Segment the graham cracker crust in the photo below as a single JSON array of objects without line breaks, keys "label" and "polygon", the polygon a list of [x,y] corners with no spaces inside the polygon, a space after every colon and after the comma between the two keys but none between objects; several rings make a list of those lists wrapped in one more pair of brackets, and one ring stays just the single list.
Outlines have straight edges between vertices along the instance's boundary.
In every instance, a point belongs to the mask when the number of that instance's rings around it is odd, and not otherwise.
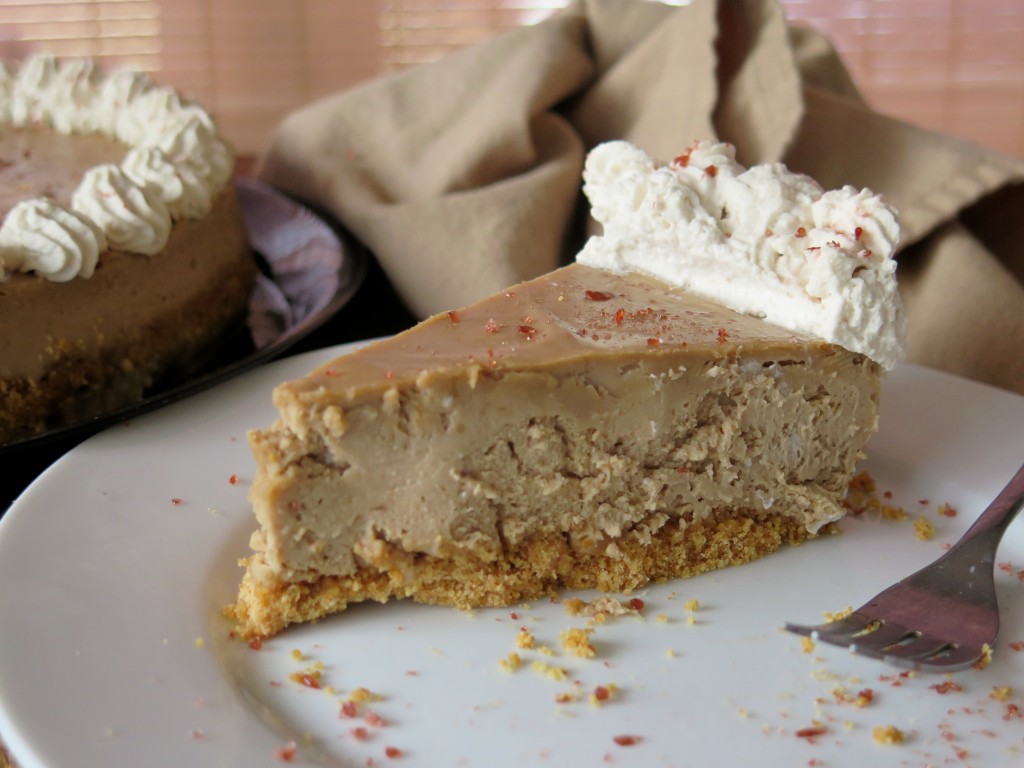
[{"label": "graham cracker crust", "polygon": [[261,581],[252,574],[257,554],[240,562],[248,566],[236,603],[225,608],[225,615],[237,624],[236,632],[245,640],[272,636],[293,623],[314,621],[344,610],[352,602],[409,597],[420,603],[452,606],[462,609],[505,606],[555,593],[561,588],[627,593],[651,583],[693,576],[716,569],[751,562],[774,552],[785,543],[796,544],[814,537],[799,521],[763,512],[729,511],[683,527],[665,525],[644,541],[628,535],[616,541],[616,554],[573,551],[564,535],[557,533],[536,534],[489,562],[468,554],[446,558],[407,552],[384,541],[352,576],[323,576],[312,582]]}]

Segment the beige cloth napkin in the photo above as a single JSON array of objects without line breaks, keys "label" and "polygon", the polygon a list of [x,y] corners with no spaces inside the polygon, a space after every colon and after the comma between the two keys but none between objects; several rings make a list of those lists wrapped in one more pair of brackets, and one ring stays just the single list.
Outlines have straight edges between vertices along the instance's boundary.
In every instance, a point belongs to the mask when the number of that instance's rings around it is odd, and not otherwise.
[{"label": "beige cloth napkin", "polygon": [[1024,393],[1024,162],[874,113],[865,103],[828,42],[814,32],[788,26],[779,5],[769,0],[696,0],[683,8],[633,0],[579,0],[555,17],[429,64],[330,97],[290,115],[278,130],[260,168],[264,179],[331,212],[368,245],[411,310],[421,316],[460,306],[569,260],[582,243],[580,176],[585,151],[600,141],[622,137],[667,160],[695,139],[714,135],[734,143],[744,163],[782,160],[833,188],[848,183],[880,191],[901,210],[904,238],[898,273],[909,314],[909,359]]}]

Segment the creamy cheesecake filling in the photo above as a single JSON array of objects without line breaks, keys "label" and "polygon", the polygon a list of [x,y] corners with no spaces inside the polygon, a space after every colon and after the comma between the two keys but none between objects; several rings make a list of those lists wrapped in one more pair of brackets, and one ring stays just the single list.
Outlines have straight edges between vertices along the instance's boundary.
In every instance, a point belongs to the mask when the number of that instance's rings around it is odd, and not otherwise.
[{"label": "creamy cheesecake filling", "polygon": [[[814,339],[800,337],[638,275],[616,276],[575,264],[453,315],[441,315],[423,325],[433,333],[409,334],[363,350],[275,390],[282,421],[250,438],[260,468],[251,495],[262,532],[256,542],[266,569],[287,581],[354,573],[382,541],[406,551],[441,557],[458,552],[490,562],[537,531],[566,534],[574,550],[613,552],[622,537],[645,537],[663,526],[685,527],[724,509],[753,509],[791,518],[811,533],[844,514],[838,502],[866,440],[876,427],[878,366],[868,359]],[[492,326],[496,316],[532,321],[528,335],[518,325]]]}]

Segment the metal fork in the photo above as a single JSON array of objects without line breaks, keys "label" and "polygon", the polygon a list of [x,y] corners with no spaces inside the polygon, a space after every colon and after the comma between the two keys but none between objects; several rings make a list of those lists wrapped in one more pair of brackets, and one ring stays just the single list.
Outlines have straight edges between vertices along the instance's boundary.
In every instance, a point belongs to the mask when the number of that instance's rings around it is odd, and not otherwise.
[{"label": "metal fork", "polygon": [[994,584],[994,565],[997,548],[1008,526],[1024,505],[1024,468],[1023,464],[1013,478],[956,544],[936,561],[885,590],[846,617],[822,625],[806,626],[787,623],[785,629],[829,644],[848,647],[850,651],[899,666],[933,672],[949,672],[968,668],[990,658],[999,629],[999,614]]}]

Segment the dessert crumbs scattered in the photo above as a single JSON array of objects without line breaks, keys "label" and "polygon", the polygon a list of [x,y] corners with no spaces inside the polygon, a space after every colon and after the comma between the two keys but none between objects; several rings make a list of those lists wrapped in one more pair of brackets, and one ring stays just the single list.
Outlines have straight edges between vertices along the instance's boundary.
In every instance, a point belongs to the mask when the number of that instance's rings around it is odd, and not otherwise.
[{"label": "dessert crumbs scattered", "polygon": [[303,686],[315,689],[321,689],[322,672],[319,669],[311,668],[307,670],[294,672],[289,675],[289,679]]},{"label": "dessert crumbs scattered", "polygon": [[659,613],[656,617],[656,621],[660,623],[668,623],[669,620],[667,615],[663,613]]},{"label": "dessert crumbs scattered", "polygon": [[514,652],[508,654],[506,658],[499,660],[499,667],[504,671],[511,672],[517,669],[521,666],[522,660],[519,654]]},{"label": "dessert crumbs scattered", "polygon": [[917,518],[914,523],[915,534],[920,540],[925,541],[931,540],[934,536],[935,531],[932,522],[923,516]]},{"label": "dessert crumbs scattered", "polygon": [[693,612],[697,611],[700,607],[700,602],[696,599],[689,599],[684,605],[684,609],[689,612]]},{"label": "dessert crumbs scattered", "polygon": [[568,653],[583,658],[592,658],[597,655],[597,651],[590,641],[590,635],[593,630],[584,630],[577,627],[573,627],[563,631],[558,635],[562,642],[562,646]]},{"label": "dessert crumbs scattered", "polygon": [[347,700],[359,703],[365,703],[382,701],[385,697],[364,687],[356,687],[349,696]]},{"label": "dessert crumbs scattered", "polygon": [[875,696],[873,689],[867,688],[863,689],[854,695],[842,688],[837,688],[832,691],[833,697],[837,703],[848,703],[860,708],[866,707],[874,700]]},{"label": "dessert crumbs scattered", "polygon": [[812,638],[806,636],[801,639],[801,643],[802,651],[807,654],[812,654],[815,648],[815,644]]},{"label": "dessert crumbs scattered", "polygon": [[929,686],[929,688],[934,690],[939,694],[946,694],[950,692],[959,692],[963,690],[961,686],[951,680],[947,680],[941,683]]},{"label": "dessert crumbs scattered", "polygon": [[386,727],[386,722],[382,716],[372,711],[368,711],[364,717],[364,722],[373,727]]},{"label": "dessert crumbs scattered", "polygon": [[905,734],[897,727],[889,725],[877,726],[873,728],[872,735],[875,742],[886,745],[899,745],[904,743],[905,739]]},{"label": "dessert crumbs scattered", "polygon": [[940,504],[936,511],[940,516],[947,517],[956,517],[958,513],[956,509],[947,503],[942,503],[944,504]]},{"label": "dessert crumbs scattered", "polygon": [[1007,686],[994,686],[990,693],[990,698],[991,698],[997,701],[1006,701],[1012,693],[1011,687]]},{"label": "dessert crumbs scattered", "polygon": [[904,508],[901,506],[888,505],[884,504],[880,506],[879,511],[883,518],[898,521],[906,519],[908,515]]},{"label": "dessert crumbs scattered", "polygon": [[825,612],[824,615],[826,622],[835,622],[847,617],[853,613],[853,609],[852,606],[848,606],[835,613]]},{"label": "dessert crumbs scattered", "polygon": [[544,675],[555,681],[564,681],[568,676],[567,671],[563,668],[552,665],[540,660],[535,660],[531,666],[534,671]]},{"label": "dessert crumbs scattered", "polygon": [[1024,651],[1024,640],[1020,641],[1016,641],[1009,643],[1009,647],[1013,650],[1017,652]]},{"label": "dessert crumbs scattered", "polygon": [[263,639],[258,636],[251,639],[248,643],[249,648],[255,651],[261,650],[263,645],[262,640]]},{"label": "dessert crumbs scattered", "polygon": [[516,646],[523,649],[531,649],[535,647],[535,637],[528,629],[522,629],[518,634],[516,638]]},{"label": "dessert crumbs scattered", "polygon": [[205,639],[202,637],[197,637],[194,642],[196,648],[201,648],[205,647]]},{"label": "dessert crumbs scattered", "polygon": [[566,599],[563,603],[566,613],[573,616],[584,615],[593,618],[599,623],[603,623],[606,618],[628,615],[638,615],[645,605],[643,600],[639,598],[632,598],[627,601],[621,601],[609,595],[605,595],[589,603],[577,598]]},{"label": "dessert crumbs scattered", "polygon": [[300,649],[295,648],[290,651],[290,656],[293,660],[297,661],[301,661],[305,660],[305,656]]},{"label": "dessert crumbs scattered", "polygon": [[976,670],[983,669],[991,664],[992,660],[992,648],[988,643],[984,643],[982,649],[982,654],[979,660],[972,668]]}]

